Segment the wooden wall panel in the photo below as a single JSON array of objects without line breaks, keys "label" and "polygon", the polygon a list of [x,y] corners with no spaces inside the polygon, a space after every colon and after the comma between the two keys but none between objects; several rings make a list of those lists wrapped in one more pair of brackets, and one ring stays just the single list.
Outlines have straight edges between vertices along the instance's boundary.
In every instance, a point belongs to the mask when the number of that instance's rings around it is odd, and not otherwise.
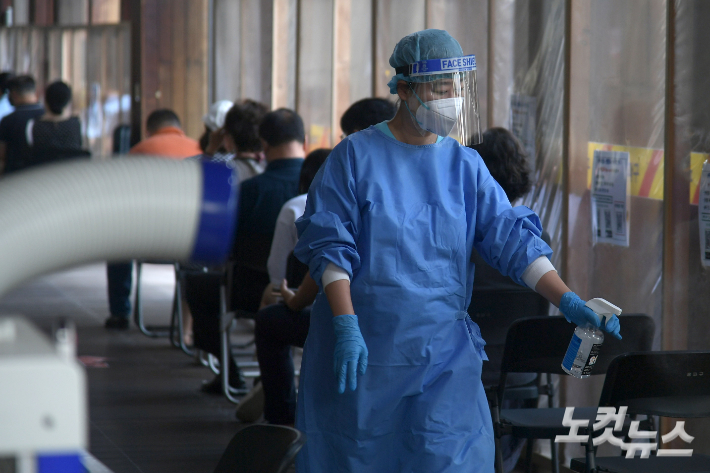
[{"label": "wooden wall panel", "polygon": [[336,0],[334,7],[333,52],[333,79],[332,83],[333,89],[331,124],[331,143],[335,144],[339,142],[342,131],[340,127],[340,118],[350,105],[352,101],[350,97],[351,43],[351,0]]},{"label": "wooden wall panel", "polygon": [[119,23],[121,19],[121,0],[91,0],[90,9],[90,20],[92,24],[112,24]]},{"label": "wooden wall panel", "polygon": [[30,4],[30,20],[33,25],[40,26],[49,26],[54,24],[54,11],[55,7],[54,0],[32,0]]},{"label": "wooden wall panel", "polygon": [[240,3],[232,0],[214,0],[214,70],[213,83],[214,91],[213,100],[236,100],[240,95],[241,88],[240,33],[241,24],[240,20],[241,12]]},{"label": "wooden wall panel", "polygon": [[142,42],[141,81],[142,91],[142,129],[148,116],[154,109],[167,108],[174,110],[181,119],[185,133],[197,139],[203,131],[201,119],[208,107],[208,69],[209,65],[208,48],[208,30],[209,0],[144,0],[142,4]]},{"label": "wooden wall panel", "polygon": [[55,5],[56,23],[60,25],[86,25],[89,21],[89,0],[56,0]]},{"label": "wooden wall panel", "polygon": [[30,24],[30,0],[13,0],[13,26],[21,26]]},{"label": "wooden wall panel", "polygon": [[209,1],[202,1],[192,1],[186,4],[186,33],[181,35],[187,40],[183,49],[186,53],[186,73],[183,77],[185,78],[185,98],[183,123],[186,131],[193,136],[199,137],[205,128],[201,118],[206,112],[209,105],[208,100],[209,82],[208,84],[209,60],[208,43]]}]

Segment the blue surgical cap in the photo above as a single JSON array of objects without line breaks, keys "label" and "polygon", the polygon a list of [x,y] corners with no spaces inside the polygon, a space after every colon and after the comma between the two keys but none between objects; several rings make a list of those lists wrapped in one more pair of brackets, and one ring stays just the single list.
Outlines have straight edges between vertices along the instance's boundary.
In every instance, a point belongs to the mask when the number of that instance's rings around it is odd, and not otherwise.
[{"label": "blue surgical cap", "polygon": [[[446,30],[428,29],[405,36],[397,43],[388,63],[394,68],[405,66],[422,60],[435,59],[440,59],[463,56],[463,52],[459,43]],[[411,82],[427,82],[433,80],[434,76],[405,77],[402,73],[393,76],[388,84],[391,94],[396,94],[397,81],[401,80]]]}]

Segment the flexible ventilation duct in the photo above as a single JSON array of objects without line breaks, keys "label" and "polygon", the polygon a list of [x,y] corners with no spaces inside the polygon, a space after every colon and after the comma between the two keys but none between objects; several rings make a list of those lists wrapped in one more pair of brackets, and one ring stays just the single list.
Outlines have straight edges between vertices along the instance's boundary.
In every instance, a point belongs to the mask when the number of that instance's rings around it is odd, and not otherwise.
[{"label": "flexible ventilation duct", "polygon": [[17,285],[39,275],[64,268],[101,260],[118,261],[141,258],[219,263],[225,259],[230,249],[235,225],[237,198],[237,179],[232,178],[232,171],[223,165],[190,160],[186,161],[152,158],[127,157],[103,162],[77,161],[45,166],[12,175],[0,180],[0,296]]}]

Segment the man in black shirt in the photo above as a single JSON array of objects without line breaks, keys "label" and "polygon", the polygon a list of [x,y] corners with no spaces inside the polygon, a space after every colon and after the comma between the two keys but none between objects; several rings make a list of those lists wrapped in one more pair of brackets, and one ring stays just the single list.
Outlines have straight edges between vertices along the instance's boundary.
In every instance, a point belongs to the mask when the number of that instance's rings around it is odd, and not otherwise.
[{"label": "man in black shirt", "polygon": [[25,166],[30,152],[26,137],[26,128],[29,120],[38,118],[44,114],[44,107],[38,103],[34,78],[28,75],[22,75],[11,79],[8,84],[9,99],[15,110],[0,121],[0,173],[5,175],[21,169]]}]

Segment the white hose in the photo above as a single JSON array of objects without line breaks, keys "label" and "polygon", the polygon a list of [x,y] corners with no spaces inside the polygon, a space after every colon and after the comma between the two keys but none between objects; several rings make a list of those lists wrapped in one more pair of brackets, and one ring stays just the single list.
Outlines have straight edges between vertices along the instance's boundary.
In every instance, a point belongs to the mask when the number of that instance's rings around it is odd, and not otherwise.
[{"label": "white hose", "polygon": [[[213,201],[208,206],[203,202],[204,184],[203,163],[194,160],[182,161],[153,158],[140,158],[131,156],[102,162],[78,161],[40,167],[0,179],[0,296],[17,285],[41,274],[73,266],[101,260],[116,261],[135,259],[189,260],[199,242],[206,211],[221,211]],[[231,238],[233,222],[217,231],[231,233],[221,238]],[[233,210],[235,202],[225,203],[220,209],[226,215],[226,209]],[[231,197],[235,200],[236,190],[231,189]],[[224,176],[223,170],[218,171],[220,179]],[[227,253],[220,249],[220,258]]]}]

